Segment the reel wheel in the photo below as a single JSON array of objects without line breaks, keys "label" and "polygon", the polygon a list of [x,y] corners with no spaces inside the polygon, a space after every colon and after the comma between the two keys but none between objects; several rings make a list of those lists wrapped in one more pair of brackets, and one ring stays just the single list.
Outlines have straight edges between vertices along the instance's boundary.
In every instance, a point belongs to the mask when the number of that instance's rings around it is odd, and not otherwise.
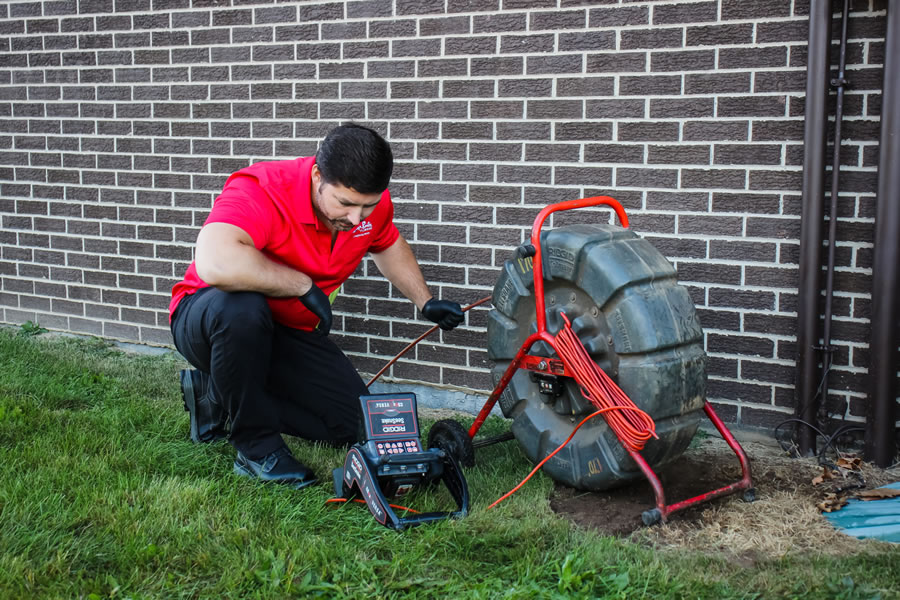
[{"label": "reel wheel", "polygon": [[452,419],[443,419],[434,423],[429,431],[428,440],[428,448],[440,448],[455,458],[461,466],[468,468],[475,466],[475,460],[473,443],[466,430],[460,423]]}]

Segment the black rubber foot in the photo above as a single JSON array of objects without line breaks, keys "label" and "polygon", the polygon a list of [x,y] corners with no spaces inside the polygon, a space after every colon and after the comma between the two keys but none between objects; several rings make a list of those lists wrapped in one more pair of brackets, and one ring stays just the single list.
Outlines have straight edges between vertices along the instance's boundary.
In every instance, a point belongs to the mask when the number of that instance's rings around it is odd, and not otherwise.
[{"label": "black rubber foot", "polygon": [[756,492],[755,488],[749,488],[744,491],[742,498],[744,502],[752,502],[756,501]]},{"label": "black rubber foot", "polygon": [[650,526],[658,524],[662,521],[662,513],[658,508],[654,508],[654,509],[642,512],[642,521],[645,526]]}]

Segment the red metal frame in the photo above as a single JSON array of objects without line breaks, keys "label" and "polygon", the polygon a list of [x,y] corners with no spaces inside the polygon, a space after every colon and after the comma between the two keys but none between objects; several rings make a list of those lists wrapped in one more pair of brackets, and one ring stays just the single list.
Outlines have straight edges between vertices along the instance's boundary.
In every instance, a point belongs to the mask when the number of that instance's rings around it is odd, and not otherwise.
[{"label": "red metal frame", "polygon": [[[572,371],[562,360],[528,355],[535,342],[542,341],[550,345],[561,356],[555,345],[555,337],[547,331],[545,306],[542,255],[540,243],[540,232],[547,217],[554,212],[603,205],[611,206],[623,227],[628,227],[628,219],[624,209],[618,201],[605,195],[563,202],[545,207],[536,217],[531,234],[531,243],[534,247],[533,271],[536,311],[537,331],[527,338],[509,365],[482,408],[468,432],[469,437],[473,439],[485,421],[515,373],[520,368],[557,375],[572,376]],[[752,489],[752,481],[749,461],[741,446],[713,409],[709,402],[704,402],[704,412],[737,456],[742,468],[742,478],[738,481],[695,497],[667,505],[662,484],[655,472],[640,454],[624,446],[653,488],[659,519],[665,523],[668,516],[687,507],[742,490]]]}]

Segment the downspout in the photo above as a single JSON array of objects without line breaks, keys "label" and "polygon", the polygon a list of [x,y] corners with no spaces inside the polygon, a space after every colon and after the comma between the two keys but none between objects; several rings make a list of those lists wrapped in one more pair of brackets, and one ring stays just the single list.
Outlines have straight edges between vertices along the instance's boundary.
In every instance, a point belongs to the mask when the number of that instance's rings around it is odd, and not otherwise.
[{"label": "downspout", "polygon": [[873,270],[872,309],[870,351],[871,358],[869,374],[871,383],[866,424],[866,459],[883,468],[890,466],[896,450],[894,436],[896,424],[897,374],[899,359],[898,352],[898,324],[900,320],[898,262],[900,258],[900,75],[900,1],[887,2],[887,18],[879,152],[878,183]]},{"label": "downspout", "polygon": [[[805,103],[804,154],[803,166],[798,303],[798,354],[796,378],[796,416],[798,420],[813,423],[819,410],[816,395],[819,377],[817,357],[821,264],[826,135],[831,9],[831,0],[811,0],[810,8],[806,96]],[[801,456],[816,454],[814,429],[801,422],[797,423],[797,439]]]},{"label": "downspout", "polygon": [[847,42],[847,33],[849,17],[849,0],[843,0],[840,37],[839,64],[837,76],[829,82],[836,90],[833,154],[831,179],[826,277],[824,314],[822,335],[823,343],[818,349],[822,350],[822,369],[821,381],[816,392],[816,396],[822,403],[827,399],[829,374],[833,361],[834,349],[831,345],[831,334],[832,322],[838,205],[840,172],[840,160],[844,91],[849,82],[845,77]]}]

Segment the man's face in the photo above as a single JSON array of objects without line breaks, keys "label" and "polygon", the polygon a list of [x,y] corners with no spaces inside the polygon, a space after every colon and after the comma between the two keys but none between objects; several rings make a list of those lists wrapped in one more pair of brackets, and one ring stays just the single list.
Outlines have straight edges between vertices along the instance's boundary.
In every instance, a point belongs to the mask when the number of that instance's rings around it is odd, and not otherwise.
[{"label": "man's face", "polygon": [[317,164],[312,167],[312,188],[313,208],[318,217],[333,231],[350,231],[373,212],[381,197],[382,193],[370,194],[362,194],[351,188],[346,187],[340,184],[332,184],[324,183]]}]

